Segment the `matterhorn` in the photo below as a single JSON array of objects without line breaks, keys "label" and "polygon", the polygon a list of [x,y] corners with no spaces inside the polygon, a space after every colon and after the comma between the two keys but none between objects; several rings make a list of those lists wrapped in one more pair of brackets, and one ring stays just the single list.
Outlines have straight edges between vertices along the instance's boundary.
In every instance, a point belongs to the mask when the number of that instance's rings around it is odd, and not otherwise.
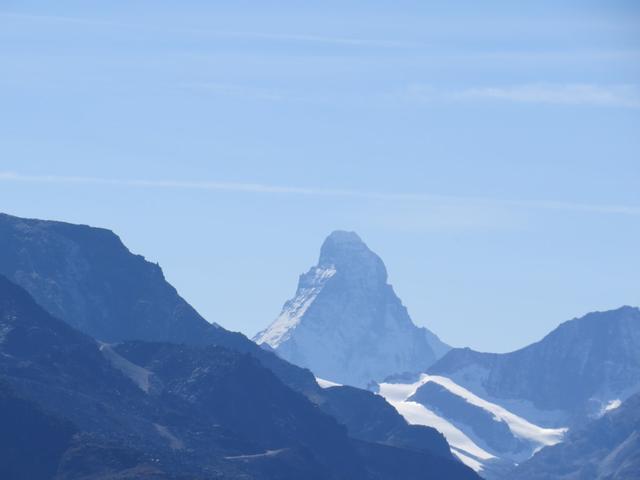
[{"label": "matterhorn", "polygon": [[279,316],[270,326],[256,335],[254,339],[258,344],[267,345],[283,358],[293,363],[311,370],[317,377],[341,384],[363,387],[395,374],[422,372],[450,349],[432,332],[413,323],[405,307],[388,282],[387,270],[381,258],[369,249],[355,232],[335,231],[329,235],[322,245],[318,264],[300,277],[295,297],[285,303]]}]

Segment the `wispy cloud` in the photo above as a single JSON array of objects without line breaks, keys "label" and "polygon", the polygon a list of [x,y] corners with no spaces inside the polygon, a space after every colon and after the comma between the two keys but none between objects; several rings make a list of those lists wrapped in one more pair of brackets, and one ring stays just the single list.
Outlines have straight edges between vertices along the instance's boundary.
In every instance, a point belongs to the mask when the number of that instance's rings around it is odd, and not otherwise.
[{"label": "wispy cloud", "polygon": [[440,101],[466,101],[491,100],[527,103],[565,105],[577,105],[611,107],[640,108],[640,85],[608,85],[586,84],[549,84],[541,83],[493,87],[475,87],[456,90],[446,90],[427,85],[413,85],[408,88],[408,96],[413,99],[427,102]]},{"label": "wispy cloud", "polygon": [[217,95],[237,97],[256,100],[279,101],[290,98],[292,96],[284,92],[272,89],[257,87],[210,82],[192,82],[190,83],[183,83],[178,86],[181,88],[199,90]]},{"label": "wispy cloud", "polygon": [[483,205],[490,206],[565,211],[606,214],[640,215],[640,205],[590,204],[586,203],[540,200],[527,201],[517,200],[501,200],[484,197],[473,197],[418,193],[379,192],[347,189],[338,189],[232,182],[135,179],[118,179],[95,177],[44,175],[26,175],[14,172],[0,172],[0,182],[72,185],[88,185],[135,188],[204,190],[224,192],[259,194],[271,194],[325,197],[347,197],[388,201],[428,202],[438,204],[472,205],[476,207]]},{"label": "wispy cloud", "polygon": [[339,101],[344,102],[357,100],[352,96],[347,99],[341,97],[337,94],[330,95],[315,91],[308,91],[302,92],[292,89],[281,89],[269,88],[244,84],[235,84],[211,82],[186,82],[178,85],[178,88],[189,90],[221,97],[233,98],[252,101],[253,100],[271,102],[290,102],[310,104],[324,104]]},{"label": "wispy cloud", "polygon": [[281,42],[290,42],[314,44],[339,45],[357,47],[402,48],[413,48],[422,45],[418,43],[391,39],[377,39],[305,34],[287,32],[271,33],[273,32],[239,31],[201,28],[178,28],[167,26],[155,26],[150,24],[119,22],[99,20],[90,18],[57,16],[33,15],[0,12],[0,18],[19,19],[27,21],[55,23],[68,25],[91,26],[109,28],[118,28],[139,31],[158,32],[182,35],[195,35],[234,39],[250,39]]}]

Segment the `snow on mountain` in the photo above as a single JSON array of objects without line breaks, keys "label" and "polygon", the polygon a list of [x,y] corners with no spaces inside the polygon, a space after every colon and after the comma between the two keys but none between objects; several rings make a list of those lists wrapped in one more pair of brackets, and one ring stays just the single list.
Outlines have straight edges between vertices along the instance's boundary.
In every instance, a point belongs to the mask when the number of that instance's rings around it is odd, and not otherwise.
[{"label": "snow on mountain", "polygon": [[254,337],[256,343],[269,345],[284,359],[312,370],[317,376],[348,385],[365,386],[372,381],[380,381],[389,375],[401,372],[422,372],[450,349],[426,328],[417,327],[387,281],[387,270],[380,257],[370,250],[356,233],[336,230],[322,244],[318,265],[301,275],[295,296],[284,304],[281,314],[269,327]]},{"label": "snow on mountain", "polygon": [[287,302],[278,318],[273,322],[269,328],[260,334],[260,339],[257,343],[265,343],[275,349],[282,343],[288,340],[295,329],[298,325],[309,307],[314,301],[323,288],[325,282],[333,276],[336,272],[335,268],[331,267],[325,268],[315,267],[308,273],[304,283],[301,284],[295,297]]},{"label": "snow on mountain", "polygon": [[441,432],[446,438],[456,456],[468,466],[479,472],[483,470],[483,463],[496,457],[482,448],[457,427],[420,403],[408,400],[423,383],[422,378],[418,382],[407,384],[379,383],[379,394],[387,400],[411,424],[430,426]]},{"label": "snow on mountain", "polygon": [[534,424],[519,416],[509,411],[501,406],[483,399],[457,384],[448,378],[440,376],[433,376],[425,374],[421,376],[421,381],[423,385],[429,382],[434,382],[444,387],[450,392],[463,398],[470,404],[481,408],[489,412],[494,416],[494,420],[505,422],[514,435],[518,437],[529,441],[535,444],[539,447],[553,445],[561,441],[566,430],[565,428],[544,428]]},{"label": "snow on mountain", "polygon": [[[415,383],[379,383],[379,393],[401,413],[410,423],[431,426],[442,432],[451,446],[454,453],[466,464],[477,471],[494,470],[500,466],[509,467],[530,457],[539,449],[562,441],[566,428],[543,428],[513,413],[501,406],[486,400],[473,393],[446,377],[422,374]],[[446,391],[446,396],[435,395],[439,391]],[[434,386],[440,389],[433,392],[427,388]],[[483,419],[490,419],[488,423]]]},{"label": "snow on mountain", "polygon": [[321,388],[325,389],[333,387],[338,387],[343,386],[343,385],[327,380],[317,377],[315,377],[316,381]]}]

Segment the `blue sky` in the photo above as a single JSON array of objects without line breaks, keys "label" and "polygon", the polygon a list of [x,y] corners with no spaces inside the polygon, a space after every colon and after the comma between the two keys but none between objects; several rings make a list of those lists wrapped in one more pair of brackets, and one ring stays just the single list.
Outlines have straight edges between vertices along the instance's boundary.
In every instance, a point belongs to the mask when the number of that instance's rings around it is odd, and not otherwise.
[{"label": "blue sky", "polygon": [[294,291],[298,276],[315,262],[322,239],[333,229],[355,230],[385,260],[392,282],[416,323],[428,326],[450,344],[503,352],[537,340],[560,322],[593,310],[640,304],[640,6],[635,2],[363,2],[223,2],[183,1],[42,2],[0,1],[0,210],[17,215],[64,220],[112,228],[132,250],[160,263],[167,277],[206,318],[251,335],[268,324]]}]

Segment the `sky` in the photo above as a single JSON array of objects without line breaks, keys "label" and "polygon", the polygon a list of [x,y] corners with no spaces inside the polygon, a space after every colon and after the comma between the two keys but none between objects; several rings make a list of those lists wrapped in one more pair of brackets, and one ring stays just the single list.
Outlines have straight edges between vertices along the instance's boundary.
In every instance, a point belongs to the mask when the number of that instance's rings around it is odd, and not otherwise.
[{"label": "sky", "polygon": [[166,277],[206,319],[251,336],[268,325],[295,291],[298,276],[316,263],[322,241],[333,229],[355,230],[385,261],[391,282],[416,324],[427,326],[448,343],[488,351],[507,352],[538,340],[561,322],[592,311],[640,303],[640,3],[628,1],[449,2],[405,1],[248,2],[162,1],[60,1],[0,0],[0,212],[112,228],[132,251],[162,265]]}]

